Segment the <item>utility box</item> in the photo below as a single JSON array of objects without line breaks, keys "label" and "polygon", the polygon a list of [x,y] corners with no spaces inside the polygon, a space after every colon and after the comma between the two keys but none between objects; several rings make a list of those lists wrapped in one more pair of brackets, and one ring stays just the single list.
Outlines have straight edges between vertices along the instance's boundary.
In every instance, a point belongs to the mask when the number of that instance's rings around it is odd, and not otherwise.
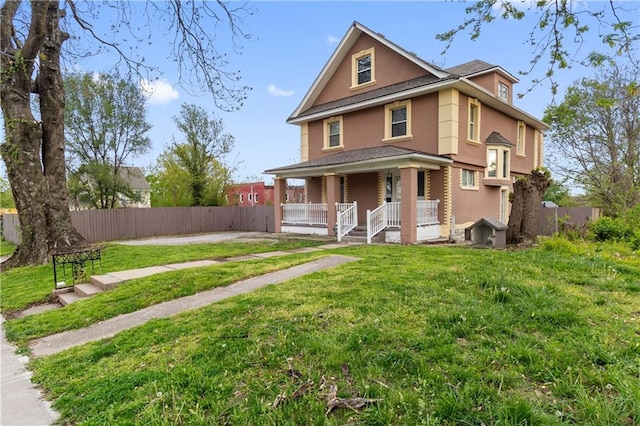
[{"label": "utility box", "polygon": [[470,238],[473,245],[484,247],[501,248],[506,248],[506,234],[507,226],[495,218],[484,217],[469,227],[470,233]]}]

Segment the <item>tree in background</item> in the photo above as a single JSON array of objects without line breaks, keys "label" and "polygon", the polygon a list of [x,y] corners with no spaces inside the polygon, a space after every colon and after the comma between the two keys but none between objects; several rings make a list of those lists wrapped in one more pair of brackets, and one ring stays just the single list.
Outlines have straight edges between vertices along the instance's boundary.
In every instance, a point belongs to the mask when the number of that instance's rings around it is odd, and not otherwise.
[{"label": "tree in background", "polygon": [[542,199],[546,201],[551,201],[561,207],[572,207],[575,203],[571,197],[569,189],[562,183],[552,179],[549,186],[546,190]]},{"label": "tree in background", "polygon": [[[548,64],[540,77],[534,78],[532,84],[528,91],[545,80],[550,80],[553,95],[557,92],[557,84],[554,79],[555,71],[569,69],[576,63],[591,66],[603,64],[607,59],[615,57],[626,57],[636,69],[640,65],[633,49],[640,39],[639,29],[637,19],[640,7],[637,3],[621,1],[593,2],[577,2],[572,0],[538,1],[478,0],[465,9],[467,16],[458,27],[437,35],[437,39],[446,42],[445,53],[460,32],[467,32],[472,41],[479,38],[483,28],[498,19],[507,20],[521,20],[527,16],[535,16],[536,20],[530,31],[521,31],[529,37],[523,41],[532,48],[532,57],[529,69],[519,71],[523,75],[531,74],[540,62]],[[584,52],[580,50],[586,33],[596,31],[603,44],[602,51]]]},{"label": "tree in background", "polygon": [[145,133],[152,127],[146,120],[145,96],[136,85],[116,75],[86,73],[82,75],[75,74],[65,77],[66,106],[65,130],[70,192],[75,200],[95,208],[116,208],[121,194],[135,199],[135,195],[121,170],[127,161],[149,152],[152,143]]},{"label": "tree in background", "polygon": [[[150,48],[137,50],[139,46],[150,43],[151,33],[163,34],[170,40],[165,45],[170,46],[179,71],[179,82],[200,92],[209,91],[215,105],[226,110],[234,110],[240,107],[246,97],[247,87],[237,87],[240,74],[228,70],[227,57],[221,50],[220,36],[229,35],[233,49],[237,51],[242,40],[249,38],[241,29],[242,19],[253,12],[243,3],[205,2],[171,0],[164,2],[131,3],[118,1],[92,2],[67,1],[61,4],[58,0],[23,2],[19,0],[4,0],[0,12],[0,103],[4,122],[5,138],[0,149],[15,200],[21,226],[21,244],[10,259],[3,263],[3,267],[47,263],[52,253],[86,248],[88,244],[71,223],[66,182],[64,124],[65,101],[61,60],[64,43],[64,55],[69,61],[106,50],[114,51],[119,58],[113,65],[131,72],[139,78],[158,76],[161,71],[145,62],[144,53]],[[114,23],[102,34],[92,22],[104,18],[99,15],[100,10],[113,12]],[[153,25],[134,26],[132,16],[136,12]],[[39,97],[36,109],[32,109],[32,95]]]},{"label": "tree in background", "polygon": [[638,68],[633,66],[625,67],[612,64],[593,79],[582,79],[569,87],[561,103],[547,108],[544,120],[551,125],[547,144],[550,153],[550,166],[563,177],[573,180],[584,190],[594,206],[602,208],[605,214],[615,215],[640,203],[640,82]]},{"label": "tree in background", "polygon": [[[225,190],[231,182],[231,171],[224,162],[234,145],[234,137],[224,133],[223,120],[214,117],[210,118],[202,107],[191,104],[183,104],[179,116],[173,118],[184,139],[181,143],[175,140],[163,153],[159,159],[154,175],[152,190],[152,205],[187,205],[196,206],[225,204],[224,200]],[[154,198],[157,204],[153,204]]]},{"label": "tree in background", "polygon": [[0,209],[10,209],[15,208],[15,204],[8,181],[8,180],[1,176],[0,177]]}]

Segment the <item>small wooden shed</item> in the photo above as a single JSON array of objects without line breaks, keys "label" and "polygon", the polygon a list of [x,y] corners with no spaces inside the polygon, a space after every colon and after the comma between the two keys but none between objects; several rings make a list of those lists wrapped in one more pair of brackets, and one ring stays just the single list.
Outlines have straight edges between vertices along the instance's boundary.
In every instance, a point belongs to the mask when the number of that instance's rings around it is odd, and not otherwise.
[{"label": "small wooden shed", "polygon": [[469,227],[471,241],[474,245],[495,248],[506,248],[506,235],[507,225],[494,218],[484,217]]}]

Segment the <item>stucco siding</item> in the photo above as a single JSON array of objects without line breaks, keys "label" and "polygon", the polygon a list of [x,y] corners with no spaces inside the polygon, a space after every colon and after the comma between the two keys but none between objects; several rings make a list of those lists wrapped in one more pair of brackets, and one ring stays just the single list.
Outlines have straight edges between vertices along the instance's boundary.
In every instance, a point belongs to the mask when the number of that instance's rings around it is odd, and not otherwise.
[{"label": "stucco siding", "polygon": [[358,223],[362,225],[366,224],[366,210],[372,210],[378,207],[378,173],[363,173],[361,174],[353,174],[348,176],[348,186],[349,202],[357,201],[358,205]]},{"label": "stucco siding", "polygon": [[[386,47],[381,43],[365,34],[362,34],[348,52],[325,87],[315,101],[313,105],[318,105],[364,92],[426,75],[426,71],[402,56]],[[374,48],[375,83],[359,89],[351,89],[352,70],[351,69],[352,55],[370,48]]]}]

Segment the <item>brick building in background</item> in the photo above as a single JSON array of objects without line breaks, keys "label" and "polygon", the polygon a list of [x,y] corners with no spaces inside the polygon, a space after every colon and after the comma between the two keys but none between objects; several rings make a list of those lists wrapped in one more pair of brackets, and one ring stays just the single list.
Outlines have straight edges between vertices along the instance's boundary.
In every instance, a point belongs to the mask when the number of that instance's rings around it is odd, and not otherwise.
[{"label": "brick building in background", "polygon": [[[273,205],[274,193],[274,185],[267,185],[263,182],[255,182],[251,183],[241,183],[233,185],[227,190],[226,199],[229,206],[240,206],[249,207],[259,205]],[[304,202],[304,186],[288,186],[286,189],[286,194],[285,198],[287,202]]]}]

